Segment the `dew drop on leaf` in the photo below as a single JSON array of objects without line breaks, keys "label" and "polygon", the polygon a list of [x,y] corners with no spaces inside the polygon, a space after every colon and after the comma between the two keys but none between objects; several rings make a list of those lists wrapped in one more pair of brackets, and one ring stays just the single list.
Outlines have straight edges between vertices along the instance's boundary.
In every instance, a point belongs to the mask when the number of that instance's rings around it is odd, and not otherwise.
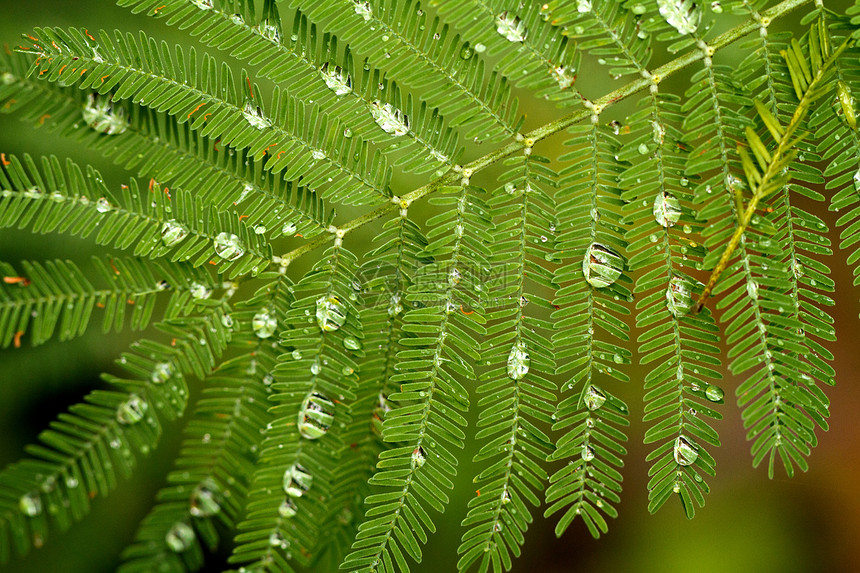
[{"label": "dew drop on leaf", "polygon": [[509,41],[514,42],[523,42],[527,34],[524,23],[516,16],[511,17],[506,10],[496,17],[497,32]]},{"label": "dew drop on leaf", "polygon": [[18,505],[20,512],[29,517],[34,517],[39,515],[42,513],[43,507],[41,499],[35,492],[30,492],[20,497]]},{"label": "dew drop on leaf", "polygon": [[716,385],[709,384],[705,391],[705,397],[710,401],[714,402],[718,402],[722,401],[724,397],[724,393],[723,389]]},{"label": "dew drop on leaf", "polygon": [[590,385],[583,399],[585,404],[589,411],[594,411],[600,408],[606,401],[606,397],[600,388],[594,385]]},{"label": "dew drop on leaf", "polygon": [[668,24],[675,28],[681,35],[689,35],[695,33],[698,27],[702,15],[700,7],[692,0],[657,0],[659,11]]},{"label": "dew drop on leaf", "polygon": [[247,99],[243,111],[243,115],[248,124],[257,129],[262,130],[271,127],[271,122],[264,116],[263,111],[252,99]]},{"label": "dew drop on leaf", "polygon": [[586,462],[593,460],[595,456],[595,450],[587,444],[583,444],[581,451],[581,459]]},{"label": "dew drop on leaf", "polygon": [[151,373],[151,382],[155,384],[162,384],[171,378],[174,372],[173,367],[169,362],[162,362],[156,364]]},{"label": "dew drop on leaf", "polygon": [[324,395],[318,392],[312,392],[303,400],[298,416],[298,429],[302,437],[311,440],[317,439],[325,435],[329,429],[334,419],[335,404]]},{"label": "dew drop on leaf", "polygon": [[184,239],[188,235],[188,231],[186,227],[175,220],[171,219],[163,223],[161,231],[161,236],[162,242],[167,248],[175,245]]},{"label": "dew drop on leaf", "polygon": [[426,460],[426,454],[423,448],[419,446],[419,447],[414,450],[411,455],[411,465],[414,470],[421,467],[425,464]]},{"label": "dew drop on leaf", "polygon": [[346,310],[341,300],[337,295],[326,297],[322,297],[316,301],[316,318],[320,329],[324,332],[331,332],[340,329],[346,321]]},{"label": "dew drop on leaf", "polygon": [[242,244],[241,240],[237,235],[225,232],[221,232],[214,238],[214,249],[216,254],[223,259],[229,261],[233,261],[241,257],[246,252]]},{"label": "dew drop on leaf", "polygon": [[685,436],[679,436],[675,441],[673,451],[674,458],[677,464],[684,466],[692,465],[698,457],[698,447]]},{"label": "dew drop on leaf", "polygon": [[190,496],[189,501],[189,511],[193,517],[210,517],[220,512],[221,509],[219,500],[220,496],[220,491],[216,483],[210,478],[206,478],[195,487]]},{"label": "dew drop on leaf", "polygon": [[297,513],[298,509],[294,501],[288,496],[280,505],[278,511],[279,515],[283,518],[290,518],[294,517]]},{"label": "dew drop on leaf", "polygon": [[666,293],[667,305],[670,311],[676,318],[685,315],[690,310],[692,303],[692,295],[690,287],[685,279],[676,276],[671,279],[667,288]]},{"label": "dew drop on leaf", "polygon": [[145,415],[148,409],[148,405],[146,401],[133,393],[126,402],[124,402],[118,407],[116,417],[118,422],[124,425],[129,425],[137,423],[141,421]]},{"label": "dew drop on leaf", "polygon": [[165,543],[174,553],[181,553],[189,549],[195,540],[195,534],[191,526],[184,522],[175,522],[165,535]]},{"label": "dew drop on leaf", "polygon": [[370,2],[356,2],[354,6],[355,13],[362,17],[365,21],[369,21],[372,17],[373,14],[372,9]]},{"label": "dew drop on leaf", "polygon": [[277,327],[277,319],[267,310],[262,310],[253,317],[251,325],[254,332],[257,337],[263,339],[271,337],[274,334]]},{"label": "dew drop on leaf", "polygon": [[672,194],[665,192],[659,192],[655,198],[653,208],[653,212],[656,222],[664,227],[668,228],[674,226],[680,219],[682,212],[679,200]]},{"label": "dew drop on leaf", "polygon": [[587,282],[591,285],[597,288],[603,288],[611,285],[621,276],[624,265],[624,261],[623,257],[612,249],[599,243],[592,243],[586,251],[583,261],[583,273]]},{"label": "dew drop on leaf", "polygon": [[313,476],[301,465],[296,463],[286,470],[283,480],[283,485],[285,492],[288,496],[296,498],[301,497],[312,487]]},{"label": "dew drop on leaf", "polygon": [[370,112],[374,120],[380,127],[384,131],[395,136],[401,136],[408,133],[410,126],[408,117],[400,110],[394,107],[389,103],[383,103],[378,100],[371,102]]},{"label": "dew drop on leaf", "polygon": [[529,371],[530,363],[530,356],[524,341],[519,341],[513,345],[510,351],[507,362],[507,374],[512,380],[517,381],[522,380]]},{"label": "dew drop on leaf", "polygon": [[320,71],[321,76],[327,87],[331,90],[338,96],[346,95],[352,91],[352,78],[339,66],[332,66],[327,62],[321,66]]}]

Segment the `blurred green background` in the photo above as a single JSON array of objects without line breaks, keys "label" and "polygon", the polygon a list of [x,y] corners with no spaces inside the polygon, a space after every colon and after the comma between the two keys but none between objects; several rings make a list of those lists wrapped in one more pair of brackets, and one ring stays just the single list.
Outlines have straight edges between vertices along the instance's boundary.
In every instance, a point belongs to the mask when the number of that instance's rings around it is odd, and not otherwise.
[{"label": "blurred green background", "polygon": [[[672,501],[654,517],[647,513],[645,448],[642,444],[640,373],[631,367],[632,383],[619,391],[631,407],[630,439],[619,519],[610,524],[610,533],[596,542],[578,521],[558,540],[553,533],[554,521],[538,517],[529,532],[523,555],[515,564],[514,571],[550,573],[575,570],[595,572],[799,572],[860,571],[860,427],[858,423],[860,354],[856,349],[860,331],[860,290],[852,286],[852,275],[844,265],[847,253],[837,250],[831,263],[837,283],[835,315],[840,340],[834,347],[838,386],[827,390],[832,402],[831,431],[819,434],[821,443],[810,458],[811,470],[790,480],[778,471],[776,479],[768,481],[765,468],[753,469],[737,408],[729,399],[723,410],[725,420],[715,423],[724,445],[713,453],[719,466],[706,507],[690,522]],[[138,335],[131,333],[103,336],[96,325],[82,338],[66,343],[0,352],[0,467],[21,458],[24,448],[59,413],[101,384],[98,373],[112,369],[111,361]],[[91,516],[65,534],[57,533],[29,558],[0,567],[10,573],[38,572],[95,573],[115,570],[121,550],[131,540],[138,523],[149,508],[177,450],[182,425],[170,425],[158,450],[108,499],[95,500]],[[38,3],[0,0],[0,41],[15,45],[21,33],[43,25],[73,26],[146,31],[169,42],[188,42],[187,36],[146,16],[134,16],[108,1],[42,0]],[[0,151],[8,153],[54,154],[97,166],[108,180],[118,184],[130,175],[75,143],[25,125],[15,118],[0,114]],[[438,532],[425,549],[424,563],[414,570],[426,572],[454,571],[466,501],[475,493],[469,482],[472,466],[468,462],[460,468],[461,481],[446,514],[437,518]],[[70,258],[83,262],[94,252],[91,242],[3,230],[0,234],[0,259],[14,263],[25,258]],[[531,129],[560,113],[522,93],[521,104]],[[601,95],[614,86],[605,71],[584,69],[580,76],[589,78],[586,95]],[[558,155],[561,138],[540,145],[536,152],[550,156]],[[836,216],[811,205],[833,228]],[[729,377],[723,382],[728,396],[740,381]],[[415,185],[402,177],[397,182],[406,191]],[[623,120],[624,108],[619,106],[610,116]],[[223,564],[214,562],[209,570],[220,571]],[[367,229],[363,236],[372,237],[375,229]],[[826,3],[842,8],[848,2]],[[490,178],[476,183],[490,185]]]}]

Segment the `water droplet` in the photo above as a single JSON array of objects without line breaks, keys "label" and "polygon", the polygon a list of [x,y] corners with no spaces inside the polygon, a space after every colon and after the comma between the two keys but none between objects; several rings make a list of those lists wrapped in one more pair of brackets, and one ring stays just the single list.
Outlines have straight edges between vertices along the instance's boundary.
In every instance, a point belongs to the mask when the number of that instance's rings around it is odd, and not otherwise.
[{"label": "water droplet", "polygon": [[466,60],[470,59],[474,53],[474,51],[467,43],[462,47],[460,54],[461,59]]},{"label": "water droplet", "polygon": [[169,247],[173,246],[184,239],[188,235],[188,231],[186,227],[175,220],[172,219],[167,221],[162,225],[161,236],[164,246]]},{"label": "water droplet", "polygon": [[675,440],[673,453],[676,463],[683,466],[688,466],[693,464],[696,460],[698,456],[698,447],[690,440],[684,436],[680,436]]},{"label": "water droplet", "polygon": [[263,339],[271,337],[275,332],[277,328],[277,319],[267,310],[262,310],[253,317],[251,325],[253,330],[257,337]]},{"label": "water droplet", "polygon": [[723,9],[721,5],[721,2],[717,1],[713,1],[711,4],[711,9],[713,13],[717,14],[721,14],[723,11]]},{"label": "water droplet", "polygon": [[41,499],[38,494],[34,492],[30,492],[20,497],[18,505],[20,512],[29,517],[34,517],[39,515],[43,512],[43,507]]},{"label": "water droplet", "polygon": [[97,201],[96,210],[100,213],[105,213],[111,210],[112,206],[106,198],[102,197]]},{"label": "water droplet", "polygon": [[296,498],[300,497],[310,489],[312,485],[313,477],[302,465],[296,463],[286,470],[283,480],[283,486],[285,491],[288,496]]},{"label": "water droplet", "polygon": [[583,273],[587,282],[591,285],[597,288],[603,288],[611,285],[621,276],[624,265],[624,261],[623,257],[612,249],[599,243],[592,243],[586,251],[583,261]]},{"label": "water droplet", "polygon": [[656,220],[661,226],[668,228],[674,226],[679,220],[682,214],[681,206],[679,200],[672,194],[665,192],[659,192],[655,198],[653,208],[653,213]]},{"label": "water droplet", "polygon": [[553,78],[557,83],[560,89],[564,90],[570,87],[575,82],[575,77],[570,73],[569,73],[564,65],[560,65],[552,68],[550,71]]},{"label": "water droplet", "polygon": [[346,138],[350,138],[353,136],[353,132],[352,131],[349,127],[345,127],[343,133],[344,137]]},{"label": "water droplet", "polygon": [[312,392],[303,400],[298,416],[298,426],[300,435],[307,439],[312,440],[317,439],[325,435],[333,422],[334,416],[335,404],[324,395],[317,392]]},{"label": "water droplet", "polygon": [[724,397],[724,393],[723,389],[716,385],[709,384],[705,391],[705,397],[709,400],[713,402],[718,402],[722,401]]},{"label": "water droplet", "polygon": [[148,404],[139,396],[132,394],[127,401],[124,402],[118,407],[116,417],[118,422],[124,425],[129,425],[134,424],[142,420],[148,409]]},{"label": "water droplet", "polygon": [[361,344],[356,338],[352,337],[345,337],[343,340],[343,345],[346,349],[356,351],[361,349]]},{"label": "water droplet", "polygon": [[411,455],[411,465],[413,469],[421,468],[425,464],[426,460],[426,454],[423,448],[419,446],[419,447],[414,450]]},{"label": "water droplet", "polygon": [[681,34],[686,35],[693,34],[697,29],[702,16],[700,7],[688,0],[657,0],[659,11],[663,18]]},{"label": "water droplet", "polygon": [[590,0],[577,0],[577,12],[582,13],[586,13],[592,10],[592,4]]},{"label": "water droplet", "polygon": [[265,116],[262,109],[257,105],[255,101],[251,99],[247,99],[244,106],[243,115],[247,122],[253,127],[259,130],[263,130],[269,128],[272,124]]},{"label": "water droplet", "polygon": [[280,505],[278,510],[279,514],[282,518],[290,518],[294,517],[297,513],[298,509],[295,503],[291,497],[287,497]]},{"label": "water droplet", "polygon": [[362,17],[365,21],[369,21],[372,17],[373,13],[372,8],[370,2],[356,2],[354,6],[355,13]]},{"label": "water droplet", "polygon": [[328,297],[322,297],[316,301],[316,318],[320,329],[324,332],[331,332],[340,329],[346,321],[346,309],[341,300],[338,296],[334,295]]},{"label": "water droplet", "polygon": [[320,73],[327,87],[333,91],[338,97],[352,92],[352,78],[339,66],[331,66],[327,61],[320,69]]},{"label": "water droplet", "polygon": [[191,0],[192,4],[201,10],[209,10],[213,8],[212,0]]},{"label": "water droplet", "polygon": [[649,151],[648,145],[644,143],[643,143],[639,145],[637,149],[639,154],[646,155]]},{"label": "water droplet", "polygon": [[410,126],[408,118],[402,111],[394,107],[389,103],[384,104],[377,99],[371,103],[370,111],[373,118],[380,127],[387,133],[397,136],[405,135],[409,130]]},{"label": "water droplet", "polygon": [[8,72],[4,72],[0,77],[0,81],[5,85],[10,85],[14,83],[18,79],[13,74]]},{"label": "water droplet", "polygon": [[525,342],[520,340],[515,344],[511,348],[507,362],[507,374],[512,380],[517,381],[522,380],[529,371],[530,363],[530,356]]},{"label": "water droplet", "polygon": [[151,382],[155,384],[163,384],[173,376],[174,370],[172,365],[167,362],[156,363],[151,374]]},{"label": "water droplet", "polygon": [[600,388],[594,385],[590,385],[584,396],[584,402],[589,411],[594,411],[600,408],[606,401],[606,397]]},{"label": "water droplet", "polygon": [[497,32],[509,41],[514,42],[523,42],[527,34],[524,23],[517,16],[510,17],[506,10],[496,17]]},{"label": "water droplet", "polygon": [[189,511],[192,516],[197,517],[210,517],[220,512],[221,508],[219,503],[220,491],[216,483],[211,478],[207,478],[199,483],[192,492],[189,499]]},{"label": "water droplet", "polygon": [[196,537],[194,531],[191,526],[184,522],[175,522],[165,536],[165,542],[170,549],[176,553],[181,553],[189,549],[193,543]]},{"label": "water droplet", "polygon": [[595,450],[587,444],[583,444],[581,451],[581,459],[586,462],[593,460],[595,456]]},{"label": "water droplet", "polygon": [[276,44],[279,44],[281,40],[281,31],[279,25],[276,23],[271,23],[268,19],[262,21],[259,26],[256,27],[256,31],[264,38]]},{"label": "water droplet", "polygon": [[310,370],[311,374],[315,376],[320,374],[321,370],[321,365],[318,359],[311,364]]},{"label": "water droplet", "polygon": [[245,251],[240,238],[237,235],[225,232],[221,232],[214,238],[214,249],[216,254],[223,259],[229,261],[233,261],[244,255]]},{"label": "water droplet", "polygon": [[192,297],[196,300],[204,300],[209,298],[211,294],[211,290],[204,285],[200,283],[195,282],[190,285],[189,290]]},{"label": "water droplet", "polygon": [[689,285],[685,279],[675,276],[670,281],[666,293],[667,305],[670,311],[676,318],[685,315],[690,310],[692,303],[692,295]]},{"label": "water droplet", "polygon": [[758,296],[759,286],[757,282],[753,281],[748,281],[746,287],[749,297],[755,300]]},{"label": "water droplet", "polygon": [[486,47],[485,45],[481,43],[477,43],[476,45],[475,43],[474,49],[476,53],[482,53],[486,51]]},{"label": "water droplet", "polygon": [[288,222],[283,225],[282,232],[283,234],[289,236],[293,235],[297,231],[297,227],[293,222]]},{"label": "water droplet", "polygon": [[87,103],[83,109],[82,116],[85,123],[91,128],[97,132],[110,135],[121,134],[127,130],[128,126],[124,108],[117,106],[115,109],[109,96],[103,96],[93,93],[88,96]]}]

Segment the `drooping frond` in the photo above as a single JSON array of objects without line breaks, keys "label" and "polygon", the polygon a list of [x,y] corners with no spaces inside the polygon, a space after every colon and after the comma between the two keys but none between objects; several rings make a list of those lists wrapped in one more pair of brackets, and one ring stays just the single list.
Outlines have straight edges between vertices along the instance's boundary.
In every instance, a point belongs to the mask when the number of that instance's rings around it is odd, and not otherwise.
[{"label": "drooping frond", "polygon": [[[294,300],[277,321],[284,324],[280,342],[284,351],[275,370],[271,410],[275,418],[267,432],[249,501],[249,514],[239,526],[238,544],[230,562],[264,565],[270,562],[279,563],[284,557],[279,549],[264,543],[273,535],[280,536],[292,557],[305,564],[314,559],[327,540],[320,537],[319,532],[330,517],[332,494],[341,475],[336,468],[350,445],[343,440],[352,420],[351,409],[356,403],[357,365],[353,355],[364,337],[358,309],[361,301],[355,288],[356,258],[338,238],[322,259],[291,289]],[[278,512],[283,503],[291,509],[286,512]]]},{"label": "drooping frond", "polygon": [[627,425],[628,406],[606,385],[630,380],[619,366],[630,362],[631,352],[620,345],[629,341],[629,328],[622,318],[630,312],[620,301],[632,296],[626,285],[630,280],[624,274],[605,287],[600,276],[612,277],[624,269],[622,259],[608,260],[608,268],[591,268],[591,252],[594,247],[607,254],[625,252],[620,209],[622,203],[616,180],[624,168],[616,159],[620,145],[608,129],[599,127],[599,116],[594,116],[588,124],[569,128],[571,138],[564,143],[570,150],[559,158],[563,163],[556,200],[558,204],[558,238],[556,244],[556,259],[561,264],[553,278],[559,289],[553,302],[557,309],[552,316],[556,326],[552,341],[557,363],[557,372],[568,379],[561,388],[568,396],[557,405],[553,430],[561,433],[549,461],[564,460],[569,461],[551,476],[546,498],[550,504],[544,515],[549,516],[564,510],[554,530],[559,537],[579,515],[595,538],[608,529],[604,515],[616,517],[622,478],[619,472],[626,450],[622,444],[626,439],[623,428]]},{"label": "drooping frond", "polygon": [[219,145],[219,141],[202,135],[191,129],[189,123],[176,124],[166,115],[135,105],[129,107],[127,128],[123,133],[101,134],[82,119],[89,102],[87,94],[78,90],[40,81],[26,75],[32,57],[21,54],[6,55],[0,51],[0,73],[9,74],[0,86],[0,113],[16,113],[23,120],[36,126],[56,130],[99,151],[127,169],[136,170],[139,174],[199,195],[205,203],[214,203],[221,211],[255,198],[256,209],[245,222],[255,228],[262,226],[275,231],[285,228],[309,238],[328,228],[332,216],[320,197],[307,189],[282,180],[263,169],[262,163],[254,160],[245,149],[235,150]]},{"label": "drooping frond", "polygon": [[187,305],[195,293],[199,296],[221,285],[209,275],[185,265],[153,263],[128,258],[103,260],[96,258],[94,262],[97,270],[106,286],[96,288],[82,271],[71,261],[25,261],[21,263],[22,273],[17,273],[12,265],[0,261],[0,346],[19,345],[26,334],[33,346],[47,342],[57,330],[60,340],[65,341],[83,334],[96,308],[103,309],[103,331],[120,330],[125,323],[127,314],[131,315],[129,321],[133,329],[142,329],[148,325],[152,317],[158,293],[167,290],[173,291],[170,307]]},{"label": "drooping frond", "polygon": [[[260,67],[259,74],[320,105],[322,115],[334,117],[335,110],[346,126],[345,132],[365,139],[388,140],[391,144],[384,151],[401,153],[405,147],[394,144],[404,135],[410,142],[409,147],[418,148],[411,161],[397,163],[407,170],[421,173],[451,165],[458,151],[456,131],[441,127],[441,117],[422,106],[413,106],[411,101],[401,103],[398,88],[383,78],[379,72],[367,66],[355,66],[349,47],[341,56],[334,37],[329,34],[320,34],[301,12],[296,13],[291,27],[282,32],[280,18],[274,0],[265,0],[261,19],[257,22],[250,3],[234,7],[239,13],[214,5],[203,11],[183,0],[121,0],[119,4],[131,7],[133,12],[144,12],[157,18],[167,18],[168,24],[187,28],[205,44],[227,51],[232,55]],[[409,119],[405,133],[394,132],[376,118],[387,105],[406,113]]]},{"label": "drooping frond", "polygon": [[193,49],[188,56],[179,48],[172,54],[168,47],[143,34],[136,40],[130,35],[100,33],[100,43],[77,29],[63,30],[58,28],[35,30],[43,39],[35,42],[30,51],[38,54],[38,74],[50,81],[77,85],[80,89],[97,91],[109,100],[95,104],[100,120],[113,123],[117,132],[124,126],[118,102],[128,99],[172,116],[180,123],[190,122],[193,129],[234,148],[248,148],[250,155],[258,160],[267,154],[266,169],[292,180],[301,177],[302,184],[314,188],[320,185],[323,196],[349,204],[372,202],[385,195],[390,172],[378,152],[371,157],[366,143],[357,137],[347,138],[338,120],[329,121],[320,113],[318,104],[304,104],[276,86],[267,114],[259,89],[245,76],[245,83],[238,90],[228,66],[219,67],[207,54],[199,62]]},{"label": "drooping frond", "polygon": [[550,323],[525,309],[537,309],[544,314],[550,306],[545,290],[552,292],[552,272],[547,267],[547,258],[553,254],[555,228],[555,203],[544,187],[555,185],[556,174],[546,165],[550,160],[534,155],[524,155],[507,160],[508,171],[499,179],[502,184],[488,203],[496,223],[492,253],[488,260],[495,272],[487,283],[490,306],[486,315],[488,337],[481,350],[487,368],[479,376],[478,393],[483,395],[478,404],[481,409],[476,436],[483,444],[473,460],[482,468],[473,480],[478,489],[462,524],[465,529],[458,552],[462,555],[457,568],[463,572],[479,561],[479,569],[486,572],[491,562],[496,572],[503,564],[505,571],[511,568],[511,555],[519,557],[525,533],[532,518],[526,502],[538,507],[541,501],[536,492],[542,490],[548,477],[542,466],[552,448],[552,441],[538,426],[552,423],[555,384],[546,378],[555,372],[554,350],[548,333],[552,330]]},{"label": "drooping frond", "polygon": [[[243,514],[248,490],[262,436],[260,429],[266,426],[271,418],[267,411],[267,394],[271,392],[272,372],[278,353],[267,340],[257,337],[252,328],[256,310],[241,310],[222,317],[231,333],[231,347],[243,353],[222,363],[207,379],[202,398],[196,403],[194,415],[185,428],[185,439],[174,469],[167,477],[168,485],[159,491],[156,504],[141,524],[134,543],[123,552],[124,563],[118,568],[121,573],[162,571],[180,573],[199,570],[203,564],[203,549],[214,550],[219,541],[216,523],[232,529]],[[270,543],[280,543],[280,539],[272,538]]]},{"label": "drooping frond", "polygon": [[470,361],[478,359],[476,338],[484,331],[482,324],[486,295],[481,278],[487,255],[489,212],[477,189],[465,186],[448,188],[433,203],[453,207],[429,220],[428,245],[423,254],[436,260],[417,274],[406,298],[407,311],[403,318],[403,330],[415,336],[400,338],[404,349],[397,354],[399,372],[390,381],[400,385],[399,391],[389,395],[392,406],[383,423],[383,438],[396,446],[381,453],[377,472],[370,480],[376,492],[366,498],[366,520],[361,524],[351,553],[345,558],[342,568],[353,571],[373,568],[388,573],[409,571],[407,555],[418,562],[422,559],[421,546],[435,527],[426,507],[442,512],[449,500],[445,491],[453,486],[451,479],[456,473],[456,459],[450,448],[463,448],[465,419],[462,414],[468,407],[468,394],[461,381],[475,380],[475,373]]},{"label": "drooping frond", "polygon": [[645,330],[639,337],[640,364],[653,364],[645,378],[645,443],[658,445],[646,458],[653,463],[649,471],[649,511],[657,511],[673,494],[678,494],[688,518],[695,514],[694,503],[703,506],[708,487],[701,474],[714,475],[714,460],[704,444],[719,447],[718,433],[702,418],[721,418],[706,402],[722,402],[722,390],[710,381],[720,378],[719,368],[718,329],[708,312],[691,314],[692,296],[700,284],[683,269],[696,269],[705,251],[687,236],[702,229],[691,213],[692,192],[684,175],[686,138],[680,129],[683,118],[678,97],[659,93],[656,87],[639,102],[642,109],[627,118],[633,137],[622,149],[619,156],[632,164],[621,176],[622,198],[626,201],[624,222],[632,226],[625,237],[629,245],[630,269],[641,271],[635,289],[638,327]]},{"label": "drooping frond", "polygon": [[0,169],[0,227],[30,228],[34,232],[44,233],[55,232],[87,237],[94,234],[96,243],[123,249],[133,249],[136,256],[160,257],[169,256],[172,261],[188,261],[195,267],[211,262],[218,265],[219,272],[237,276],[249,273],[264,262],[272,260],[271,247],[236,216],[218,212],[190,194],[179,190],[162,189],[152,182],[149,191],[142,190],[134,179],[117,194],[109,190],[98,172],[88,165],[85,177],[79,166],[67,159],[65,170],[55,157],[41,159],[41,170],[28,155],[22,161],[13,155]]},{"label": "drooping frond", "polygon": [[230,335],[221,323],[222,306],[213,306],[202,316],[173,319],[160,324],[160,329],[173,340],[171,344],[143,340],[133,345],[135,352],[124,353],[118,364],[129,373],[131,379],[104,374],[104,379],[118,390],[100,390],[90,393],[81,404],[72,407],[40,435],[41,444],[28,446],[27,451],[31,457],[5,468],[0,474],[0,561],[6,562],[13,549],[19,554],[26,554],[33,544],[42,544],[47,537],[49,524],[64,531],[89,511],[90,500],[97,495],[106,495],[117,486],[118,476],[129,477],[140,455],[147,455],[158,441],[162,421],[173,419],[184,411],[188,390],[184,377],[188,375],[203,376],[213,367]]},{"label": "drooping frond", "polygon": [[465,138],[493,142],[515,135],[521,122],[517,116],[517,102],[511,99],[510,88],[495,70],[487,80],[480,45],[464,42],[436,17],[432,18],[414,1],[398,2],[379,0],[372,3],[356,0],[339,0],[323,3],[306,0],[293,0],[292,4],[304,11],[312,21],[348,42],[353,52],[366,54],[370,62],[400,83],[422,94],[423,98],[449,117],[452,126],[466,129]]}]

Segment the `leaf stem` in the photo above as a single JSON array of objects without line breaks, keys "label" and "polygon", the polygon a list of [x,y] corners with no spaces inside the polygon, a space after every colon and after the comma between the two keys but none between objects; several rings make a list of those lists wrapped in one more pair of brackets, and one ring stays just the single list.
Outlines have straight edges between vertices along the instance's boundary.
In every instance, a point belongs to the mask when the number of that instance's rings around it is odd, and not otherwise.
[{"label": "leaf stem", "polygon": [[[803,136],[792,137],[804,120],[814,99],[817,97],[816,90],[830,67],[847,48],[850,40],[846,39],[822,64],[803,94],[766,168],[753,192],[749,203],[739,219],[738,224],[708,282],[693,310],[694,314],[700,312],[737,247],[757,208],[759,202],[774,191],[770,185],[771,181],[778,177],[793,153],[792,149]],[[739,193],[736,197],[739,205],[743,203]],[[784,186],[789,182],[785,179]]]},{"label": "leaf stem", "polygon": [[[633,81],[611,92],[592,102],[585,102],[585,107],[525,134],[523,138],[498,149],[462,167],[456,166],[445,175],[406,194],[397,201],[382,205],[365,214],[344,224],[337,229],[344,234],[370,223],[400,208],[402,202],[409,204],[428,195],[445,186],[455,185],[462,177],[471,175],[522,149],[531,147],[537,142],[563,130],[592,115],[599,114],[607,107],[638,92],[662,81],[705,57],[704,50],[697,48],[661,66],[651,73],[643,72],[643,77]],[[763,12],[761,21],[750,20],[714,38],[708,47],[715,52],[733,43],[744,36],[760,28],[762,24],[784,16],[813,0],[786,0]],[[300,257],[328,243],[335,236],[323,234],[283,255],[279,264],[285,266]]]}]

